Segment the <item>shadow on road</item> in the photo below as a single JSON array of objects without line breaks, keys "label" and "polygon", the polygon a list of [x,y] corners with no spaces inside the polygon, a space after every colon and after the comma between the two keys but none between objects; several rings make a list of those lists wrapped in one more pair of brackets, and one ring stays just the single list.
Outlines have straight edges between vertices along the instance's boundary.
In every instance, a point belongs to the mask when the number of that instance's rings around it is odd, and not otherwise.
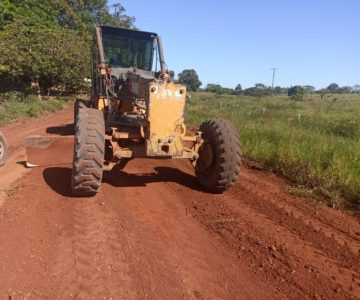
[{"label": "shadow on road", "polygon": [[[165,182],[174,182],[194,190],[205,191],[199,187],[195,177],[178,169],[167,167],[154,167],[155,172],[149,173],[141,173],[131,174],[121,171],[105,172],[103,178],[103,184],[108,184],[115,187],[145,187],[148,183]],[[59,194],[66,197],[77,197],[72,195],[70,186],[71,174],[71,168],[63,167],[50,167],[43,170],[43,178],[50,188]]]},{"label": "shadow on road", "polygon": [[72,171],[71,168],[63,167],[50,167],[43,170],[43,177],[48,186],[53,190],[59,194],[66,197],[74,197],[76,196],[72,195],[70,186],[71,174]]},{"label": "shadow on road", "polygon": [[115,187],[138,187],[145,186],[150,183],[163,182],[174,182],[192,189],[195,190],[200,190],[195,177],[178,169],[170,167],[165,167],[154,167],[154,172],[148,173],[127,173],[123,171],[108,172],[104,174],[103,182],[111,185]]},{"label": "shadow on road", "polygon": [[64,136],[74,135],[74,125],[72,122],[71,124],[67,124],[64,126],[59,126],[49,127],[46,129],[46,133],[50,134],[54,134]]}]

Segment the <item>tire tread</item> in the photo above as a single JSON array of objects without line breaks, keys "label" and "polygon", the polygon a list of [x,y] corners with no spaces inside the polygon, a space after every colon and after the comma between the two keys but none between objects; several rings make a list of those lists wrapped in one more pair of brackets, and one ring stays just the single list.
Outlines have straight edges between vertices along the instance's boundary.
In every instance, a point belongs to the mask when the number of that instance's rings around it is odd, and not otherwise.
[{"label": "tire tread", "polygon": [[238,133],[232,123],[221,118],[215,118],[206,121],[200,126],[200,130],[203,134],[203,138],[212,144],[216,162],[216,166],[210,175],[205,176],[196,167],[195,171],[200,184],[212,192],[217,193],[222,193],[234,185],[240,172],[241,158],[241,147]]},{"label": "tire tread", "polygon": [[75,132],[74,153],[71,188],[73,193],[79,196],[91,196],[96,194],[99,190],[101,184],[103,171],[103,165],[105,149],[105,141],[104,137],[105,133],[105,129],[104,120],[102,112],[91,108],[82,107],[78,112],[76,116]]}]

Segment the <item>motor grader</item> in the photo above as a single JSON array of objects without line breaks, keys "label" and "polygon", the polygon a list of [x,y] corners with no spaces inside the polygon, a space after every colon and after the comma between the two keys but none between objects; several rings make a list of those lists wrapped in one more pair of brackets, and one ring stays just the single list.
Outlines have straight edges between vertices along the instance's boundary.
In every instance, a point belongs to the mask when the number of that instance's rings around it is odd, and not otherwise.
[{"label": "motor grader", "polygon": [[[175,159],[188,159],[194,167],[198,182],[205,188],[214,193],[220,193],[233,186],[240,171],[240,144],[238,134],[230,122],[219,118],[208,120],[201,125],[198,131],[187,129],[184,119],[184,112],[186,97],[186,86],[174,83],[170,77],[164,58],[161,39],[156,33],[125,29],[109,26],[95,26],[92,48],[92,79],[91,96],[90,100],[76,99],[74,106],[75,135],[71,187],[73,194],[80,196],[92,196],[98,192],[101,184],[103,172],[118,168],[123,168],[129,160],[136,158]],[[49,140],[30,139],[26,142],[31,146],[35,144],[47,147]]]}]

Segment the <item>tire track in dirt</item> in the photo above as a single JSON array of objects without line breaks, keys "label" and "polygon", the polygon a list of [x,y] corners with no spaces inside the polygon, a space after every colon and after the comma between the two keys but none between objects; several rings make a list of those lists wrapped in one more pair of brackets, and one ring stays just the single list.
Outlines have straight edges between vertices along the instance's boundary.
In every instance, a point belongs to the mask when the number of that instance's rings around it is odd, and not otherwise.
[{"label": "tire track in dirt", "polygon": [[[266,211],[272,212],[277,211],[279,216],[280,214],[287,219],[291,219],[295,222],[295,227],[301,228],[305,225],[311,227],[323,237],[324,236],[333,240],[340,246],[343,253],[341,255],[348,256],[346,257],[352,256],[355,263],[359,265],[358,256],[360,253],[360,241],[359,237],[360,231],[360,227],[359,223],[352,222],[351,218],[350,220],[352,227],[349,226],[347,231],[333,226],[333,225],[316,218],[317,213],[313,214],[305,213],[303,212],[295,206],[288,203],[287,200],[292,197],[288,195],[284,196],[284,192],[280,190],[277,186],[272,183],[264,183],[266,192],[256,189],[257,183],[253,181],[250,177],[244,177],[243,182],[242,189],[252,194],[256,194],[259,199],[266,201],[261,201],[261,205],[259,205],[259,201],[253,201],[249,202],[250,206],[252,204],[256,205],[256,209],[261,211],[266,214]],[[319,235],[315,235],[312,239],[313,242],[318,242]],[[334,249],[333,241],[329,240],[326,244],[331,243]],[[299,229],[300,235],[302,231]],[[348,253],[349,249],[352,253]],[[322,249],[326,251],[328,249]]]},{"label": "tire track in dirt", "polygon": [[[333,209],[323,205],[319,205],[315,204],[311,205],[311,202],[308,206],[302,205],[298,198],[296,202],[292,201],[291,204],[299,211],[312,220],[319,221],[320,223],[330,227],[330,229],[335,229],[341,238],[341,234],[344,234],[346,237],[345,242],[349,242],[349,238],[353,241],[360,242],[360,224],[358,220],[359,213],[347,211],[345,214],[342,210]],[[304,204],[308,204],[306,199],[302,199]],[[290,197],[291,200],[295,200],[293,199]],[[343,244],[346,245],[346,243]]]},{"label": "tire track in dirt", "polygon": [[[229,298],[262,298],[272,295],[275,291],[264,286],[259,281],[258,286],[255,290],[246,267],[238,263],[237,258],[226,251],[216,238],[213,238],[187,214],[184,206],[173,190],[164,182],[153,180],[152,176],[161,177],[162,175],[151,173],[153,163],[139,163],[134,162],[129,164],[127,171],[130,175],[122,174],[106,179],[102,189],[111,196],[120,191],[122,201],[110,201],[114,211],[120,212],[119,217],[122,224],[126,224],[125,228],[132,228],[131,233],[121,237],[136,255],[129,258],[131,267],[134,271],[133,278],[137,278],[137,284],[138,298],[142,299],[154,295],[161,295],[165,298],[184,298],[188,299],[195,298],[203,299],[216,298],[222,299]],[[144,177],[147,182],[144,186],[137,186],[136,181],[143,182]],[[140,270],[139,265],[143,266]]]},{"label": "tire track in dirt", "polygon": [[130,271],[121,245],[121,241],[114,231],[113,226],[115,223],[111,214],[102,207],[104,199],[104,194],[100,194],[96,199],[72,199],[69,201],[75,201],[73,208],[73,232],[70,240],[65,234],[61,239],[57,265],[56,276],[59,280],[59,284],[62,288],[59,292],[58,299],[66,299],[70,298],[81,299],[135,299],[131,282],[131,278],[127,275]]},{"label": "tire track in dirt", "polygon": [[[284,203],[280,204],[274,200],[274,195],[254,190],[248,187],[243,188],[244,192],[249,194],[254,199],[255,197],[257,201],[249,201],[248,204],[250,206],[255,210],[270,218],[282,219],[282,226],[287,228],[287,230],[299,236],[304,242],[308,242],[318,247],[325,252],[329,253],[330,257],[346,262],[348,267],[356,270],[360,270],[360,262],[358,259],[360,244],[357,240],[352,239],[346,235],[342,234],[329,226],[306,216],[290,206]],[[235,191],[235,197],[237,194]]]},{"label": "tire track in dirt", "polygon": [[[320,249],[323,244],[319,242],[318,249],[314,243],[310,243],[293,233],[287,228],[279,225],[277,222],[273,221],[257,211],[245,206],[240,206],[237,202],[237,207],[233,207],[234,210],[241,214],[243,218],[249,221],[255,218],[259,221],[256,224],[257,228],[264,233],[269,232],[277,232],[278,244],[282,247],[289,251],[299,259],[306,268],[313,267],[325,278],[331,279],[336,278],[336,282],[340,283],[346,291],[349,289],[349,284],[353,287],[348,291],[352,296],[360,295],[360,287],[359,282],[355,279],[359,278],[359,272],[348,270],[348,266],[343,265],[340,261],[331,259]],[[296,271],[296,268],[290,272]]]},{"label": "tire track in dirt", "polygon": [[[323,229],[317,231],[305,221],[311,221],[306,218],[304,223],[302,219],[303,215],[295,208],[281,200],[285,193],[274,195],[273,189],[268,187],[266,182],[257,182],[254,187],[249,183],[248,176],[249,171],[246,170],[235,189],[224,195],[219,197],[211,195],[206,199],[201,195],[194,197],[196,204],[192,203],[191,209],[207,227],[226,239],[231,238],[237,251],[245,249],[242,244],[250,243],[253,252],[264,261],[269,260],[269,256],[282,261],[283,266],[277,269],[288,270],[286,280],[291,282],[310,297],[314,297],[316,289],[322,291],[322,296],[342,298],[347,294],[356,297],[360,297],[359,272],[359,263],[358,256],[351,250],[357,250],[357,241],[352,238],[351,243],[355,249],[348,248],[346,244],[341,246],[341,242],[350,238],[348,235],[337,244],[338,239],[328,238]],[[315,226],[325,227],[334,235],[340,235],[340,232],[316,221]],[[321,287],[309,289],[311,281],[316,282]],[[239,230],[250,231],[250,236],[239,235]],[[316,276],[305,276],[304,269],[316,274]],[[222,201],[223,205],[214,205],[209,201]],[[276,273],[275,266],[272,266],[269,271]],[[301,282],[297,277],[304,277]],[[261,238],[253,240],[253,236]],[[284,274],[276,274],[279,275],[284,278]],[[272,265],[274,259],[270,258]],[[185,194],[183,199],[188,199]],[[271,251],[272,247],[277,250]],[[259,244],[254,248],[254,244]],[[201,203],[203,199],[205,203]]]}]

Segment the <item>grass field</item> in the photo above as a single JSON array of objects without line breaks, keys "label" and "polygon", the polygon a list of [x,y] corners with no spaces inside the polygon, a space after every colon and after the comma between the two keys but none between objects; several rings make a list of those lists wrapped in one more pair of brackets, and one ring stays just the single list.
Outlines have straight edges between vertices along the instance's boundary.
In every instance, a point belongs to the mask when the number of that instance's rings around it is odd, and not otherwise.
[{"label": "grass field", "polygon": [[21,118],[28,117],[36,117],[47,111],[55,111],[63,108],[65,103],[75,97],[44,97],[40,100],[36,95],[30,95],[26,97],[22,94],[14,92],[9,93],[1,95],[0,108],[0,125],[14,121]]},{"label": "grass field", "polygon": [[318,95],[309,96],[303,101],[294,101],[285,96],[259,99],[251,97],[241,96],[216,95],[207,93],[193,93],[188,101],[186,111],[186,118],[188,123],[198,125],[208,118],[215,117],[223,117],[231,120],[238,129],[241,139],[244,156],[261,163],[267,169],[278,172],[293,181],[297,191],[306,195],[318,195],[320,190],[321,196],[327,198],[335,205],[345,199],[348,205],[360,207],[360,95],[327,95],[322,98]]}]

